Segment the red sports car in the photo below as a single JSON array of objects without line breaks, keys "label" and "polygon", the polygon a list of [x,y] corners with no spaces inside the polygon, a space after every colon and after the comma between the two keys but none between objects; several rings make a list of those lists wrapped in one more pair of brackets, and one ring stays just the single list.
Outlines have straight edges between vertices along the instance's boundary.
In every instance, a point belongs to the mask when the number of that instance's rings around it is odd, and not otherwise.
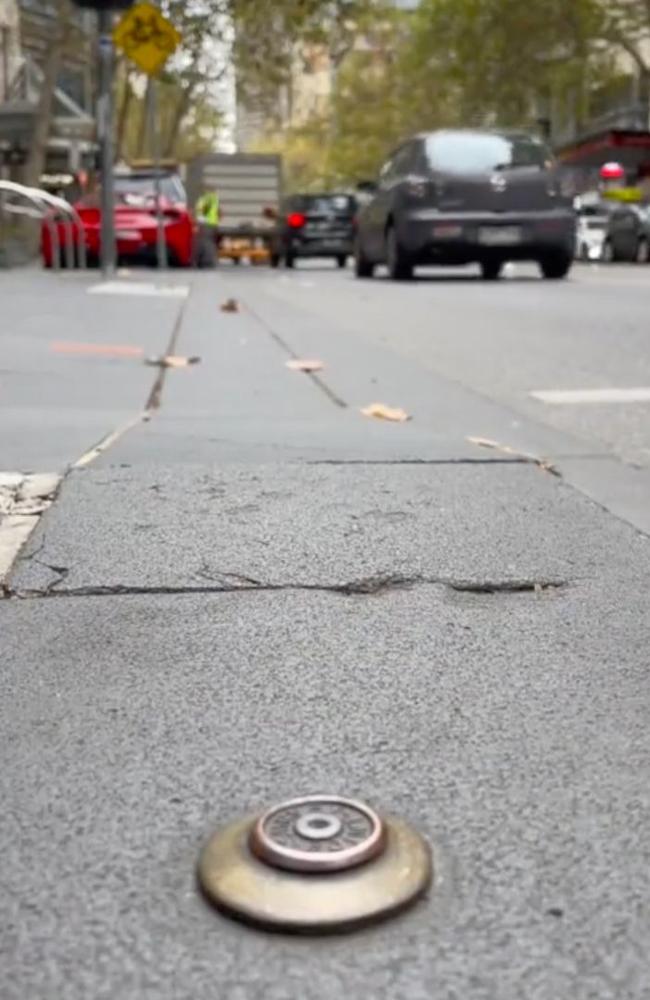
[{"label": "red sports car", "polygon": [[[157,218],[153,171],[139,171],[115,176],[115,232],[118,261],[138,260],[156,262]],[[195,223],[188,209],[185,190],[177,174],[163,173],[160,180],[161,190],[160,206],[163,218],[168,260],[171,266],[189,267],[192,263],[195,232]],[[99,261],[101,216],[98,191],[79,200],[74,206],[82,222],[89,264],[95,264]],[[44,224],[41,231],[41,251],[45,267],[51,267],[53,262],[52,243],[48,226]],[[61,250],[61,262],[65,265],[65,223],[57,222],[57,233]]]}]

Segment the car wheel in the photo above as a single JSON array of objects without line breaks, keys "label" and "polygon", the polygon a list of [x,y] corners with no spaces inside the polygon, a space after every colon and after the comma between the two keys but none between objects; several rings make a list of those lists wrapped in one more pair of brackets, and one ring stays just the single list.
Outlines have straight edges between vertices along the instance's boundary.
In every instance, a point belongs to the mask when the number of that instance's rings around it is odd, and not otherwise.
[{"label": "car wheel", "polygon": [[395,281],[406,281],[412,279],[413,275],[413,264],[405,253],[398,240],[395,227],[391,226],[388,230],[386,237],[386,255],[389,277]]},{"label": "car wheel", "polygon": [[374,274],[375,266],[365,255],[360,237],[356,237],[354,251],[354,257],[355,275],[359,278],[372,278]]},{"label": "car wheel", "polygon": [[491,281],[495,281],[500,278],[502,271],[504,262],[500,260],[484,260],[480,262],[481,276],[483,280]]},{"label": "car wheel", "polygon": [[347,264],[347,255],[339,255],[336,259],[337,265],[339,269],[344,269]]},{"label": "car wheel", "polygon": [[542,274],[545,279],[554,280],[564,279],[568,274],[572,265],[572,259],[565,251],[558,251],[556,252],[547,254],[541,258],[539,263]]},{"label": "car wheel", "polygon": [[295,264],[295,259],[293,255],[287,254],[284,261],[286,269],[293,269]]},{"label": "car wheel", "polygon": [[275,269],[279,267],[280,261],[280,256],[276,254],[271,254],[270,259],[270,266]]},{"label": "car wheel", "polygon": [[647,240],[643,237],[639,239],[636,254],[636,262],[638,263],[647,264],[650,260],[650,247]]}]

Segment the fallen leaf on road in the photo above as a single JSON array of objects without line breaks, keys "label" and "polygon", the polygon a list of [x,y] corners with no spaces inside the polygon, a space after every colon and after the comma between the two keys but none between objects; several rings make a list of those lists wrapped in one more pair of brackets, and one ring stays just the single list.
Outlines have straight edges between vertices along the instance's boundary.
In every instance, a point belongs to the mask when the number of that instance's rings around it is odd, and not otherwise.
[{"label": "fallen leaf on road", "polygon": [[182,356],[163,356],[161,357],[153,357],[147,358],[145,363],[152,366],[156,366],[166,368],[180,368],[199,363],[201,359],[197,356],[186,357]]},{"label": "fallen leaf on road", "polygon": [[529,457],[527,456],[522,456],[521,453],[510,447],[488,438],[468,436],[466,440],[471,443],[481,447],[493,449],[508,454],[515,455],[521,457]]},{"label": "fallen leaf on road", "polygon": [[361,413],[366,416],[396,422],[406,422],[413,418],[401,408],[392,408],[380,403],[374,403],[361,409]]},{"label": "fallen leaf on road", "polygon": [[322,361],[315,359],[291,359],[285,363],[288,368],[292,370],[306,372],[316,372],[321,370],[325,367]]},{"label": "fallen leaf on road", "polygon": [[226,312],[234,313],[239,312],[239,305],[236,299],[230,298],[225,301],[221,306],[221,311]]},{"label": "fallen leaf on road", "polygon": [[560,476],[559,472],[550,460],[546,458],[519,451],[513,448],[490,439],[479,437],[467,436],[465,441],[481,447],[493,449],[505,454],[513,456],[519,459],[536,465],[544,471],[556,476]]}]

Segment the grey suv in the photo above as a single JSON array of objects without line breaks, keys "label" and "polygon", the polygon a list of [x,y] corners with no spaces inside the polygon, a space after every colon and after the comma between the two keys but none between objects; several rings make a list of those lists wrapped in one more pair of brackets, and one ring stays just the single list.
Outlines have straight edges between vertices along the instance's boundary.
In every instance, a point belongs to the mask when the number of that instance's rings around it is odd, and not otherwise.
[{"label": "grey suv", "polygon": [[575,239],[575,217],[571,197],[563,195],[550,154],[541,140],[520,132],[469,130],[447,130],[416,136],[399,147],[383,167],[373,200],[361,211],[355,243],[356,274],[360,277],[371,277],[377,264],[386,262],[391,279],[410,279],[417,264],[460,265],[479,262],[484,279],[497,279],[506,260],[532,260],[538,262],[545,278],[563,279],[571,268]]}]

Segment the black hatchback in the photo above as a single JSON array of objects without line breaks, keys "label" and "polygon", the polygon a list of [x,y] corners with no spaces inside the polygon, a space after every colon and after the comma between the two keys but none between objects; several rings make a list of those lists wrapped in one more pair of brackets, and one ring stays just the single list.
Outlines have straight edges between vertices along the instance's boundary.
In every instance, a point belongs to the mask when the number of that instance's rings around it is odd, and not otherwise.
[{"label": "black hatchback", "polygon": [[564,278],[571,268],[575,241],[575,215],[570,194],[564,192],[549,152],[542,141],[523,132],[469,130],[445,130],[415,137],[401,145],[382,168],[374,197],[360,214],[355,243],[356,275],[370,278],[377,264],[386,263],[392,279],[410,279],[416,265],[459,265],[479,263],[484,279],[497,279],[505,262],[515,260],[537,261],[545,278]]},{"label": "black hatchback", "polygon": [[643,263],[650,263],[650,206],[638,204],[621,204],[614,207],[610,213],[603,246],[602,259],[608,261],[623,261]]},{"label": "black hatchback", "polygon": [[325,193],[321,194],[296,194],[286,199],[281,208],[277,227],[271,247],[271,264],[276,267],[282,262],[289,268],[293,267],[297,258],[329,257],[335,259],[340,268],[344,268],[353,250],[353,241],[357,202],[353,195],[342,193]]}]

